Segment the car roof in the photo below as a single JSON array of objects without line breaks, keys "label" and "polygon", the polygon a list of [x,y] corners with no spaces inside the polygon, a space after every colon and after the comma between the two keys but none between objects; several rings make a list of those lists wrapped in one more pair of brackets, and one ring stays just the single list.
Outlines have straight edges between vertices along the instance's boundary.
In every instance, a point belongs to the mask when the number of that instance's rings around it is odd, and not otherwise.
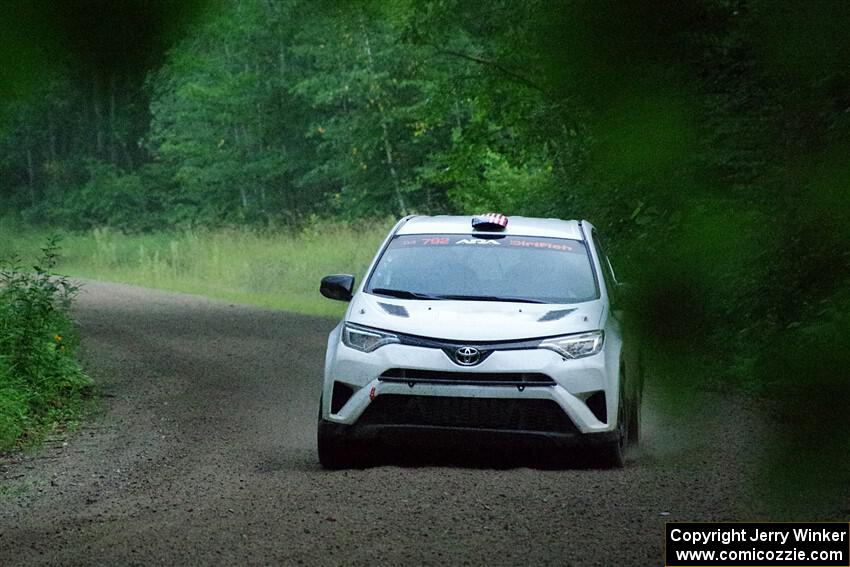
[{"label": "car roof", "polygon": [[[478,232],[488,232],[508,235],[565,238],[579,240],[584,239],[580,225],[580,221],[549,218],[538,218],[515,216],[511,216],[507,226],[504,230],[494,231],[474,231]],[[438,216],[413,216],[398,228],[397,235],[415,234],[472,234],[472,223],[473,216],[458,216],[440,215]]]}]

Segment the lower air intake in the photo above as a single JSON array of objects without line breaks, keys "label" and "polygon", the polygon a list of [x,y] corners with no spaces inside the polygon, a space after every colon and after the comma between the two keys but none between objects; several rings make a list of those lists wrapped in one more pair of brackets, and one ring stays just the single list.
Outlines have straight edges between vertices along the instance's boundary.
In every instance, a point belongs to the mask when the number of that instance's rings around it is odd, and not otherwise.
[{"label": "lower air intake", "polygon": [[353,388],[344,383],[335,381],[333,387],[331,402],[331,413],[335,414],[339,412],[352,396],[354,392]]},{"label": "lower air intake", "polygon": [[607,409],[605,391],[598,391],[588,397],[585,403],[592,413],[599,421],[607,423]]},{"label": "lower air intake", "polygon": [[558,404],[550,400],[520,400],[514,399],[414,396],[390,394],[378,396],[369,406],[357,423],[373,425],[403,425],[524,431],[574,433],[578,430]]}]

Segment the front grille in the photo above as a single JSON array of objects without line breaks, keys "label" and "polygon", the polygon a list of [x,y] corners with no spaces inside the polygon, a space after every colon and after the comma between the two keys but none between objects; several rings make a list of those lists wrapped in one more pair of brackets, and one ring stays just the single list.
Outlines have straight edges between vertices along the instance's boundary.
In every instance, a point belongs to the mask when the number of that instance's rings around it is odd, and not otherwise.
[{"label": "front grille", "polygon": [[578,432],[575,426],[555,401],[534,399],[526,400],[511,399],[444,397],[385,394],[377,397],[368,407],[359,420],[358,424],[379,425],[403,425],[526,431],[569,433]]},{"label": "front grille", "polygon": [[492,385],[502,386],[511,385],[523,387],[534,386],[551,386],[556,383],[550,376],[540,373],[488,373],[439,371],[395,368],[386,371],[381,376],[379,380],[389,382],[398,382],[410,384],[423,383],[455,384]]}]

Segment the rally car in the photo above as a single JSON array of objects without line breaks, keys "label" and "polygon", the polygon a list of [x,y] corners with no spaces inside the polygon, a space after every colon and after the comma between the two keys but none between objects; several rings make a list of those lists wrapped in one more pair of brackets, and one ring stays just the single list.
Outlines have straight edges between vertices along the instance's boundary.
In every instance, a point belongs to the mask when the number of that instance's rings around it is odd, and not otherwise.
[{"label": "rally car", "polygon": [[596,230],[589,222],[488,215],[473,216],[407,216],[393,226],[356,290],[354,275],[331,275],[322,279],[320,292],[328,298],[351,302],[343,318],[329,335],[318,421],[318,452],[321,465],[332,469],[356,466],[366,444],[404,442],[413,436],[463,435],[486,442],[534,441],[561,452],[577,445],[590,446],[606,466],[623,467],[626,447],[638,440],[642,385],[641,366],[624,341],[619,307],[621,289]]}]

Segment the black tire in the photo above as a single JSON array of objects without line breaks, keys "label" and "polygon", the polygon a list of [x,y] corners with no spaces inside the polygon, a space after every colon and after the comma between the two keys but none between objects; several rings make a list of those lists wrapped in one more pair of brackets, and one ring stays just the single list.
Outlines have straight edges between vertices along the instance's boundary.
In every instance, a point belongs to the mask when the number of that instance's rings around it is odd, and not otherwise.
[{"label": "black tire", "polygon": [[621,379],[621,385],[618,404],[617,427],[615,430],[615,439],[607,443],[600,447],[599,455],[602,466],[606,468],[623,468],[625,464],[625,453],[629,438],[629,421],[626,409],[622,390],[623,384]]},{"label": "black tire", "polygon": [[351,445],[344,443],[340,436],[331,431],[331,425],[327,422],[321,419],[322,398],[320,398],[318,423],[317,428],[317,446],[319,462],[323,468],[331,470],[337,470],[355,467],[356,461],[356,457],[354,449]]},{"label": "black tire", "polygon": [[628,440],[630,444],[637,445],[640,439],[641,419],[642,395],[642,384],[639,384],[630,405],[628,428]]}]

